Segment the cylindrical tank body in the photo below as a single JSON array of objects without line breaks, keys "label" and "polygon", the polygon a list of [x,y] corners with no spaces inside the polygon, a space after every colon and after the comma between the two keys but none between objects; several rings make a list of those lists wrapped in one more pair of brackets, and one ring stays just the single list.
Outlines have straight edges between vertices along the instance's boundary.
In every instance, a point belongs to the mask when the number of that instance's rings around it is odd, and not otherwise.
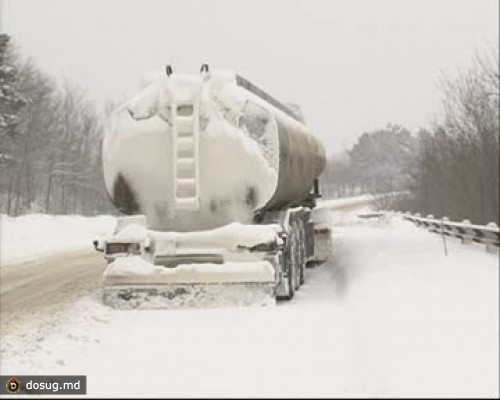
[{"label": "cylindrical tank body", "polygon": [[[108,194],[117,208],[127,214],[145,214],[150,228],[165,231],[190,231],[214,228],[232,222],[252,223],[256,211],[279,210],[298,203],[309,196],[315,180],[323,171],[325,163],[325,151],[320,141],[310,133],[299,115],[238,75],[224,71],[213,71],[201,77],[177,74],[158,76],[136,97],[118,108],[113,114],[104,139],[103,154],[104,175]],[[190,195],[198,204],[189,210],[177,206],[182,192],[178,185],[183,182],[192,185],[193,191]],[[182,144],[190,138],[194,138],[195,149],[187,157],[183,152]],[[182,165],[192,164],[197,174],[182,176]],[[191,116],[196,119],[194,124],[182,127]],[[198,134],[187,133],[187,139],[183,136],[191,128]]]}]

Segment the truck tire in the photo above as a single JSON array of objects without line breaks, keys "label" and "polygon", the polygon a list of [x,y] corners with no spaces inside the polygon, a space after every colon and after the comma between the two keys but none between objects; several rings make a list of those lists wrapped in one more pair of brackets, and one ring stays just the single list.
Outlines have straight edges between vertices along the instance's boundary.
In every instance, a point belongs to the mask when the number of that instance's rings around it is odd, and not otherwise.
[{"label": "truck tire", "polygon": [[295,289],[295,273],[293,251],[292,244],[292,233],[289,238],[290,242],[287,247],[283,254],[283,261],[285,265],[285,270],[287,275],[286,280],[286,288],[287,294],[283,295],[277,297],[278,300],[285,300],[289,301],[294,297]]},{"label": "truck tire", "polygon": [[294,222],[292,225],[292,235],[291,242],[292,258],[294,290],[297,291],[300,289],[300,264],[301,260],[300,247],[300,237],[299,222]]},{"label": "truck tire", "polygon": [[303,221],[298,222],[299,234],[299,246],[298,244],[299,250],[299,277],[300,285],[304,284],[306,280],[306,264],[305,260],[306,256],[306,236],[305,227]]}]

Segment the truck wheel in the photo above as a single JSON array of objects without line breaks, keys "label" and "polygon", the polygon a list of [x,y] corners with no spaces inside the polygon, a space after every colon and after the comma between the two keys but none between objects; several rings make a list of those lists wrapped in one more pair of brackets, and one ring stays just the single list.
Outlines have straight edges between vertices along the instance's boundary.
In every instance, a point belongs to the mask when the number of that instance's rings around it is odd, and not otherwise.
[{"label": "truck wheel", "polygon": [[305,283],[306,277],[306,273],[305,252],[306,252],[305,245],[306,237],[305,232],[305,228],[303,223],[302,221],[298,224],[299,230],[299,271],[300,283],[301,285]]},{"label": "truck wheel", "polygon": [[289,301],[293,298],[295,291],[295,275],[293,263],[293,255],[291,243],[292,235],[290,235],[290,243],[287,247],[283,254],[283,261],[285,265],[285,270],[287,275],[286,280],[285,288],[286,294],[277,297],[278,300],[285,300]]},{"label": "truck wheel", "polygon": [[300,286],[299,256],[299,235],[298,224],[294,222],[291,226],[289,234],[289,242],[287,248],[284,253],[284,262],[286,263],[287,281],[286,287],[287,294],[279,297],[279,299],[290,300],[293,298],[295,292]]},{"label": "truck wheel", "polygon": [[294,283],[294,287],[295,291],[299,290],[300,286],[300,270],[301,266],[300,264],[301,260],[300,249],[300,234],[299,223],[294,222],[292,226],[292,240],[291,244],[292,254],[294,277],[293,281]]},{"label": "truck wheel", "polygon": [[293,259],[291,256],[288,277],[288,289],[289,293],[287,297],[288,301],[292,299],[296,290],[295,284],[296,282],[296,274]]}]

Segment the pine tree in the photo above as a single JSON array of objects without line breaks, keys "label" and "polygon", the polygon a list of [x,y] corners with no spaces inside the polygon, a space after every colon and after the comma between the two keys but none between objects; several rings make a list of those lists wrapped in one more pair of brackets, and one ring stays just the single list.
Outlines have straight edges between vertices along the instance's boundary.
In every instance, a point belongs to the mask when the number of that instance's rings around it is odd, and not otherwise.
[{"label": "pine tree", "polygon": [[10,38],[7,34],[0,34],[0,153],[2,148],[2,144],[6,139],[6,135],[11,136],[15,136],[15,127],[20,122],[22,109],[26,102],[22,95],[16,88],[16,77],[17,73],[16,69],[9,61],[8,53]]}]

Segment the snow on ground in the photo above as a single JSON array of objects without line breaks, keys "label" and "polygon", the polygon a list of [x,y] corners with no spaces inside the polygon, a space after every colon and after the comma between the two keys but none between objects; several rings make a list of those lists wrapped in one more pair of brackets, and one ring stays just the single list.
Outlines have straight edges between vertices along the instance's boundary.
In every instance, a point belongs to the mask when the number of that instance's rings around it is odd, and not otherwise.
[{"label": "snow on ground", "polygon": [[112,233],[116,222],[116,218],[109,216],[87,217],[71,215],[65,216],[58,216],[39,214],[33,214],[17,217],[10,217],[3,214],[0,217],[0,266],[12,261],[19,261],[56,252],[91,247],[94,239],[97,235]]},{"label": "snow on ground", "polygon": [[2,338],[0,374],[87,374],[89,396],[129,397],[303,396],[395,396],[399,397],[416,396],[498,396],[499,275],[497,255],[486,253],[482,246],[467,246],[448,241],[449,255],[445,257],[441,238],[396,218],[367,221],[333,214],[337,225],[334,235],[334,256],[330,263],[308,270],[308,281],[292,301],[265,308],[231,308],[202,310],[138,311],[113,310],[103,306],[98,292],[77,302],[69,312],[51,322],[52,328]]}]

